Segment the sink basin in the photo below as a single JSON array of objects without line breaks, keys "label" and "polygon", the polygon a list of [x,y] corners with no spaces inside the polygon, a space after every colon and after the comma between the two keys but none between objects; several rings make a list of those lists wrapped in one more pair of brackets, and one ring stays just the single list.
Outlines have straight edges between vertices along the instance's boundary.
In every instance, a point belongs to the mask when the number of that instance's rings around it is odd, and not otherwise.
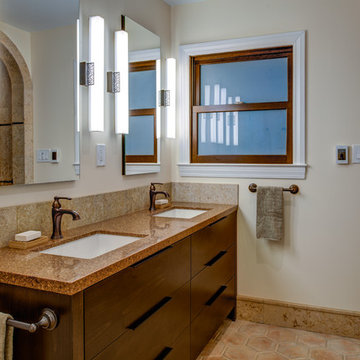
[{"label": "sink basin", "polygon": [[142,238],[141,237],[122,235],[117,235],[101,233],[91,235],[45,250],[39,252],[43,254],[48,254],[68,257],[72,257],[86,259],[91,259],[99,256],[132,243]]},{"label": "sink basin", "polygon": [[207,210],[188,209],[178,208],[174,208],[155,215],[153,216],[157,217],[176,218],[186,219],[190,219],[202,214],[206,212]]}]

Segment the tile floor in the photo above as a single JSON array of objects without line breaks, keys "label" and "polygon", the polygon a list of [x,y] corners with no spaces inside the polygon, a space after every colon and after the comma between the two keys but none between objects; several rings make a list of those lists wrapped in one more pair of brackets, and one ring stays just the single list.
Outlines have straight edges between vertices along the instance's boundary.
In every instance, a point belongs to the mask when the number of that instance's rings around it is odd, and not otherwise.
[{"label": "tile floor", "polygon": [[360,340],[310,332],[294,329],[290,329],[254,323],[246,321],[240,320],[233,322],[226,320],[200,355],[197,360],[287,360],[291,359],[304,360],[360,360]]}]

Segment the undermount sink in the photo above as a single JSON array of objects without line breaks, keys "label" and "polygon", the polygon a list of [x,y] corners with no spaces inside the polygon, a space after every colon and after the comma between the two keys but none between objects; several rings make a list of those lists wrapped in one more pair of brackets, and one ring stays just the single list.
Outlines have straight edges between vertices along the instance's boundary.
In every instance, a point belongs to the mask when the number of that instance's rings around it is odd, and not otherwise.
[{"label": "undermount sink", "polygon": [[153,216],[158,217],[175,218],[186,219],[190,219],[202,214],[206,212],[207,210],[190,209],[178,208],[174,208],[169,210],[168,210],[155,215]]},{"label": "undermount sink", "polygon": [[132,243],[142,238],[138,236],[104,234],[106,233],[96,233],[70,242],[41,251],[39,253],[70,257],[88,259],[92,259],[99,256]]}]

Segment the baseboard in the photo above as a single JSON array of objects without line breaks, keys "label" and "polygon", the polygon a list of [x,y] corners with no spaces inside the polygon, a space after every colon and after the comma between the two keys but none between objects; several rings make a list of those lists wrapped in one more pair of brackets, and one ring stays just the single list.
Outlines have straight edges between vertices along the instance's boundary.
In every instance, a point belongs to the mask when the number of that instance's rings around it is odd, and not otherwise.
[{"label": "baseboard", "polygon": [[237,318],[250,321],[272,325],[330,334],[360,339],[360,312],[333,309],[285,302],[244,296],[238,294],[237,301]]}]

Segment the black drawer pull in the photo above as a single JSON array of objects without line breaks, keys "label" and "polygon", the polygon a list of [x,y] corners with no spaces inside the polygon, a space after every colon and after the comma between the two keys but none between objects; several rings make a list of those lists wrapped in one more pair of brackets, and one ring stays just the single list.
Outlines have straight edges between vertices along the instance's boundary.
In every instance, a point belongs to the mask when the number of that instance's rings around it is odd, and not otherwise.
[{"label": "black drawer pull", "polygon": [[214,303],[219,296],[224,292],[227,287],[228,286],[221,286],[211,298],[207,301],[205,305],[210,306]]},{"label": "black drawer pull", "polygon": [[167,347],[165,347],[161,352],[154,360],[161,360],[165,359],[168,354],[173,350],[173,348]]},{"label": "black drawer pull", "polygon": [[169,297],[165,297],[159,302],[141,316],[127,327],[129,329],[134,330],[138,327],[149,318],[159,310],[167,303],[173,298]]},{"label": "black drawer pull", "polygon": [[227,251],[220,251],[217,255],[204,265],[206,266],[210,266],[214,265],[217,261],[227,253]]},{"label": "black drawer pull", "polygon": [[139,261],[132,265],[130,266],[133,268],[135,268],[139,266],[144,263],[160,254],[173,247],[173,246],[169,245],[171,246],[166,247],[151,255]]},{"label": "black drawer pull", "polygon": [[209,225],[211,227],[218,223],[219,222],[225,219],[227,216],[223,217]]}]

